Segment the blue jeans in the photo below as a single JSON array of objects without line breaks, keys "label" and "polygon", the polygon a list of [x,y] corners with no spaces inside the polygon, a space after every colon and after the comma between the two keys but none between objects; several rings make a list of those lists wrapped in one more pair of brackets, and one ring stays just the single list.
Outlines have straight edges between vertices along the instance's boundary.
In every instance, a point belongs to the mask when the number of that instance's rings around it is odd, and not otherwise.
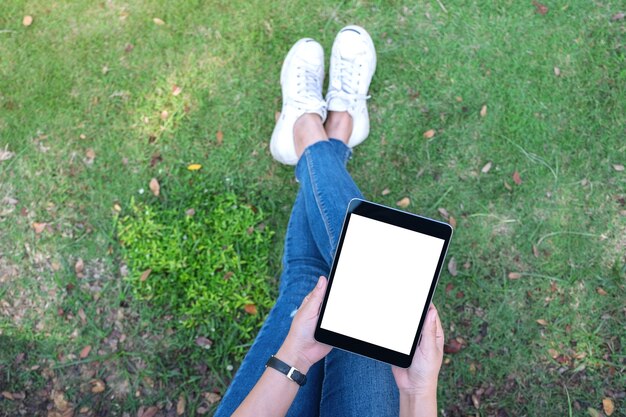
[{"label": "blue jeans", "polygon": [[[327,276],[331,267],[348,202],[353,198],[362,198],[362,195],[345,168],[352,151],[342,142],[332,139],[316,143],[305,150],[296,167],[296,177],[300,185],[291,214],[285,239],[283,266],[279,289],[279,296],[214,415],[218,417],[230,416],[244,399],[259,379],[265,368],[265,363],[271,355],[276,353],[287,335],[292,319],[305,296],[313,289],[320,275]],[[324,416],[397,416],[399,411],[398,391],[389,365],[333,348],[327,357],[309,369],[306,386],[300,388],[287,416],[311,417]]]}]

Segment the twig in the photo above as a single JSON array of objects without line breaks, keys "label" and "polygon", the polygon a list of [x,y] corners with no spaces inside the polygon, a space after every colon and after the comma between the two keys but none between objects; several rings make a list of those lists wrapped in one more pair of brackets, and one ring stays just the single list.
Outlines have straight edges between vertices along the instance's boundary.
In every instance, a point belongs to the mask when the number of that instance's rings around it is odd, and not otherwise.
[{"label": "twig", "polygon": [[3,30],[0,30],[0,33],[14,33],[17,31],[5,29],[1,29]]},{"label": "twig", "polygon": [[538,240],[536,245],[539,246],[543,241],[545,239],[553,236],[565,234],[592,237],[600,237],[599,235],[583,232],[577,232],[564,231],[560,232],[554,232],[547,234],[543,236]]},{"label": "twig", "polygon": [[441,0],[437,0],[438,3],[442,10],[447,14],[448,12]]}]

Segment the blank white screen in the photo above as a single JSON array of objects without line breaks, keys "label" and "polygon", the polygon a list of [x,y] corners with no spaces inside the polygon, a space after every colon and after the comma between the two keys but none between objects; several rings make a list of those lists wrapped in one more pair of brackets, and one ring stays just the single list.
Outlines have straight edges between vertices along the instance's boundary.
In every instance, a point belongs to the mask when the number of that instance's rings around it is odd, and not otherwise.
[{"label": "blank white screen", "polygon": [[406,354],[410,353],[412,345],[444,242],[444,240],[357,215],[351,214],[322,322],[320,327],[338,333]]}]

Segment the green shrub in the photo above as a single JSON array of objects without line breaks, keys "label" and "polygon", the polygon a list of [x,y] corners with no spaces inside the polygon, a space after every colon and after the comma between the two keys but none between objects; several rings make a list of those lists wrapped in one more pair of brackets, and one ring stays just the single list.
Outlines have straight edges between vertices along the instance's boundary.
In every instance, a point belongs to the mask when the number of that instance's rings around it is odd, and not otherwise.
[{"label": "green shrub", "polygon": [[222,346],[219,350],[240,360],[245,350],[245,344],[251,341],[263,318],[273,303],[273,288],[268,272],[272,231],[263,223],[264,217],[261,210],[244,202],[233,193],[213,194],[198,185],[176,197],[170,196],[168,201],[147,196],[147,202],[130,201],[129,213],[118,219],[117,234],[121,244],[123,257],[129,268],[128,279],[135,297],[146,300],[155,307],[169,310],[178,320],[179,326],[195,331],[199,335],[207,336],[217,343],[228,340],[231,346]]}]

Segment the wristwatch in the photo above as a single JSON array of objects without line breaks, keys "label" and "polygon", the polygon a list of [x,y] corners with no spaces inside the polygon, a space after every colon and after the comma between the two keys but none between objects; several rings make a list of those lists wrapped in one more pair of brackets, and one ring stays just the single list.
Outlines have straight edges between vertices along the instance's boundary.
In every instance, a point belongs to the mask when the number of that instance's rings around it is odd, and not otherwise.
[{"label": "wristwatch", "polygon": [[272,355],[267,362],[265,366],[272,368],[282,373],[288,377],[291,380],[295,382],[300,386],[304,386],[306,383],[306,375],[302,374],[298,369],[289,365]]}]

